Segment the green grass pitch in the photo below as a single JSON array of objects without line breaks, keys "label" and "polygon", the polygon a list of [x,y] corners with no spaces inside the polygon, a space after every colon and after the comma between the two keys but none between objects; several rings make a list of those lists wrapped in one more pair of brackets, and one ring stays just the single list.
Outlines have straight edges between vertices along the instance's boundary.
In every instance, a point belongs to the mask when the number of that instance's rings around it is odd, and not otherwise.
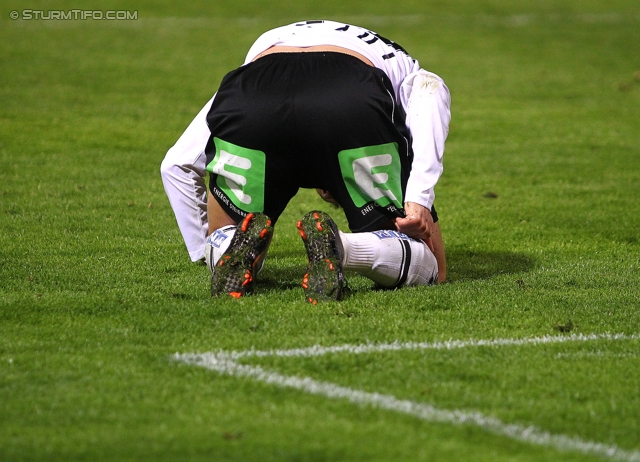
[{"label": "green grass pitch", "polygon": [[[640,460],[640,4],[635,0],[484,0],[315,1],[107,2],[100,9],[136,11],[137,20],[11,20],[11,12],[84,9],[80,3],[3,0],[0,9],[0,461],[527,461]],[[252,41],[264,30],[299,19],[338,19],[367,27],[400,43],[428,69],[444,77],[451,91],[453,116],[437,201],[449,264],[449,282],[440,286],[378,292],[365,278],[349,277],[350,294],[343,302],[314,305],[305,302],[300,282],[307,261],[294,221],[323,203],[309,191],[299,193],[278,223],[270,255],[254,295],[241,300],[209,298],[207,268],[190,263],[161,184],[158,168],[164,155],[228,71],[241,64]],[[176,359],[209,352],[197,365]],[[310,346],[343,348],[313,355]],[[457,348],[435,348],[451,338]],[[343,229],[340,212],[329,210]]]}]

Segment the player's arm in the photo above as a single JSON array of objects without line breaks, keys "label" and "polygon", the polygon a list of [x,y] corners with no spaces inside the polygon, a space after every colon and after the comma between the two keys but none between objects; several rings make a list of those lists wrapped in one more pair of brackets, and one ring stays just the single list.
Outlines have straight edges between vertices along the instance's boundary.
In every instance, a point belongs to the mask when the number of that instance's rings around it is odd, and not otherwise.
[{"label": "player's arm", "polygon": [[406,77],[401,86],[401,100],[407,115],[406,122],[412,136],[413,161],[405,193],[405,202],[415,202],[430,210],[435,198],[434,188],[443,171],[443,156],[445,148],[445,141],[448,135],[450,119],[450,93],[440,76],[421,70]]},{"label": "player's arm", "polygon": [[205,147],[210,136],[210,132],[206,123],[206,117],[214,98],[212,98],[198,114],[175,144],[167,153],[161,165],[161,173],[163,184],[191,259],[195,262],[204,258],[205,241],[208,233],[207,206],[207,191],[205,179],[206,165]]},{"label": "player's arm", "polygon": [[406,77],[401,86],[401,102],[407,115],[406,122],[412,136],[412,146],[414,157],[410,174],[405,193],[405,218],[397,218],[396,223],[397,229],[414,238],[424,240],[433,252],[438,262],[439,270],[438,282],[443,282],[446,277],[446,261],[443,241],[439,224],[434,222],[430,212],[435,198],[434,188],[443,171],[444,144],[448,134],[450,119],[450,95],[448,89],[440,77],[422,69]]}]

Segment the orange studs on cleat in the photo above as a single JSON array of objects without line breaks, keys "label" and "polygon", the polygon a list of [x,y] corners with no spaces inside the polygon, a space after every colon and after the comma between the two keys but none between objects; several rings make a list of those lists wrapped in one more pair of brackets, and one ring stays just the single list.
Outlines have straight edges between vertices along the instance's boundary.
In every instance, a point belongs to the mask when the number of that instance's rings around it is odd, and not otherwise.
[{"label": "orange studs on cleat", "polygon": [[345,282],[342,263],[344,252],[337,225],[325,212],[317,210],[306,213],[301,220],[297,222],[297,228],[304,241],[304,245],[307,253],[308,266],[301,285],[304,290],[306,301],[315,305],[323,302],[342,299]]},{"label": "orange studs on cleat", "polygon": [[242,217],[237,223],[236,231],[223,255],[212,269],[210,289],[212,296],[228,295],[236,299],[246,296],[251,293],[254,286],[258,266],[267,251],[273,231],[273,221],[263,213],[251,212]]},{"label": "orange studs on cleat", "polygon": [[244,282],[243,280],[242,286],[245,287],[250,284],[253,280],[252,276],[250,271],[247,271],[244,276],[245,280]]},{"label": "orange studs on cleat", "polygon": [[250,214],[247,214],[244,220],[243,220],[241,228],[242,232],[246,232],[251,221],[255,215],[252,213],[248,213]]},{"label": "orange studs on cleat", "polygon": [[298,231],[303,240],[307,240],[307,236],[303,229],[303,226],[302,221],[297,221],[297,223],[296,225],[298,229]]}]

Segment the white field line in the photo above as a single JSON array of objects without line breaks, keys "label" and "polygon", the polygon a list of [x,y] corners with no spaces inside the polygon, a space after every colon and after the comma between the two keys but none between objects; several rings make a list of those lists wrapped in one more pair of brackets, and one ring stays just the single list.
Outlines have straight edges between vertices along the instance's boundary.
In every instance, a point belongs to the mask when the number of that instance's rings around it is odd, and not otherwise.
[{"label": "white field line", "polygon": [[[585,342],[599,340],[631,340],[640,339],[640,334],[602,333],[603,334],[578,334],[512,339],[507,338],[486,340],[482,339],[456,340],[451,340],[435,342],[397,342],[382,344],[377,343],[354,345],[342,345],[326,347],[318,345],[304,348],[269,350],[256,350],[252,349],[238,352],[228,352],[220,351],[216,356],[234,360],[249,357],[267,357],[271,356],[288,357],[309,357],[340,353],[359,354],[394,351],[413,350],[448,350],[472,347],[493,347],[553,344],[571,342]],[[204,353],[208,355],[213,353]]]},{"label": "white field line", "polygon": [[572,451],[627,462],[640,462],[640,452],[622,449],[614,445],[609,445],[560,434],[554,434],[532,426],[505,423],[494,417],[484,415],[478,412],[439,409],[429,405],[408,400],[402,400],[393,396],[356,390],[328,382],[317,381],[308,377],[287,376],[255,366],[241,364],[236,361],[244,357],[283,356],[287,357],[316,356],[333,353],[343,353],[358,354],[385,351],[440,349],[450,349],[483,346],[495,347],[515,345],[532,345],[597,340],[628,340],[640,338],[638,334],[595,334],[515,339],[474,340],[427,343],[399,343],[368,345],[346,345],[335,347],[323,347],[317,346],[305,349],[261,351],[251,350],[243,352],[227,352],[196,354],[175,354],[174,358],[185,363],[202,367],[227,375],[251,378],[257,381],[281,387],[292,388],[308,393],[334,399],[345,399],[356,404],[365,405],[410,415],[426,421],[462,425],[472,425],[494,434],[531,444],[554,448],[561,451]]}]

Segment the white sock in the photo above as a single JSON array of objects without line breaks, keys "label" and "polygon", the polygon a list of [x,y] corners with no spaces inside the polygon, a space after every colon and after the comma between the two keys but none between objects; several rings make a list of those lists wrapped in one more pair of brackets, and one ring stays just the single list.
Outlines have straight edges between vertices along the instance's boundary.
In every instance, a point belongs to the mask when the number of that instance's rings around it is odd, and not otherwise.
[{"label": "white sock", "polygon": [[238,226],[232,225],[227,225],[216,230],[207,237],[205,244],[205,262],[212,273],[215,265],[229,246]]},{"label": "white sock", "polygon": [[376,231],[363,233],[347,233],[339,232],[344,249],[343,266],[345,270],[352,270],[372,280],[383,287],[390,288],[404,286],[433,284],[437,279],[438,271],[436,258],[424,242],[412,239],[405,235],[396,231]]}]

